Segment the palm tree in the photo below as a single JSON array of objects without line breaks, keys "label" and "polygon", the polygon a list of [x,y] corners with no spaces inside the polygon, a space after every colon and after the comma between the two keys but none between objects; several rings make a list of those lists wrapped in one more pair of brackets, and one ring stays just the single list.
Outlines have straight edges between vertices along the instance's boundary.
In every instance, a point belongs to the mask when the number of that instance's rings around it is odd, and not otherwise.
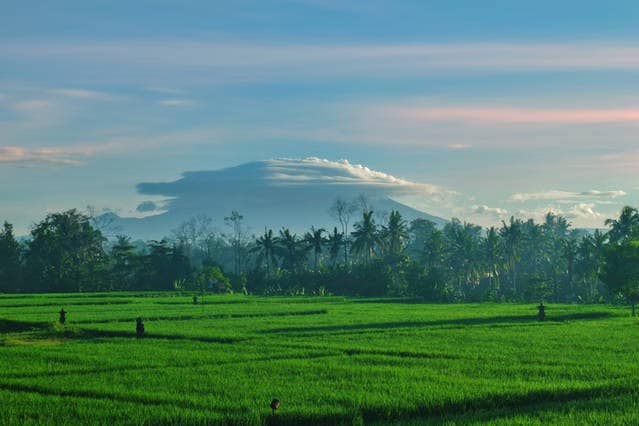
[{"label": "palm tree", "polygon": [[441,267],[444,262],[444,258],[446,247],[442,231],[438,229],[433,229],[429,238],[425,240],[422,249],[421,256],[427,268],[430,269]]},{"label": "palm tree", "polygon": [[390,215],[387,226],[383,227],[382,233],[387,253],[391,256],[397,256],[403,252],[405,246],[405,242],[408,237],[407,226],[401,215],[398,211],[393,210]]},{"label": "palm tree", "polygon": [[306,256],[306,248],[300,244],[300,241],[296,235],[290,232],[289,228],[284,228],[279,231],[279,238],[277,239],[276,252],[282,259],[283,266],[290,271],[294,271],[297,270],[304,260]]},{"label": "palm tree", "polygon": [[528,264],[532,271],[528,270],[534,275],[538,273],[540,258],[542,258],[544,253],[544,245],[545,241],[544,228],[540,225],[535,223],[533,219],[530,219],[522,224],[522,237],[526,244],[525,245],[526,250],[522,257],[525,260],[524,263]]},{"label": "palm tree", "polygon": [[572,293],[573,288],[573,284],[574,268],[578,252],[578,248],[577,237],[575,232],[568,238],[562,241],[562,258],[566,261],[567,273],[567,285],[569,293]]},{"label": "palm tree", "polygon": [[484,259],[487,269],[491,289],[495,290],[499,290],[499,274],[500,252],[500,245],[501,243],[498,231],[495,227],[490,227],[487,232],[484,240],[483,241],[483,247]]},{"label": "palm tree", "polygon": [[329,247],[329,251],[331,263],[333,267],[336,265],[339,254],[341,248],[345,246],[344,234],[338,231],[336,226],[333,231],[328,237],[327,242]]},{"label": "palm tree", "polygon": [[517,288],[516,284],[517,280],[517,262],[519,261],[520,245],[522,238],[522,221],[511,216],[509,224],[502,220],[502,227],[500,230],[500,235],[502,238],[509,271],[511,272],[511,277],[513,294],[516,294]]},{"label": "palm tree", "polygon": [[596,286],[599,280],[604,260],[604,253],[607,239],[607,235],[599,230],[597,230],[591,235],[586,235],[581,241],[578,248],[578,259],[580,264],[580,268],[583,281],[584,290],[586,290],[591,301],[595,296],[596,290]]},{"label": "palm tree", "polygon": [[373,211],[363,211],[362,220],[354,224],[355,231],[351,234],[354,239],[352,244],[352,248],[355,252],[364,256],[365,263],[368,264],[373,256],[376,254],[376,247],[381,243],[377,227],[373,218]]},{"label": "palm tree", "polygon": [[463,294],[463,285],[468,283],[477,284],[478,263],[478,248],[481,235],[481,228],[475,225],[468,223],[462,223],[457,219],[452,219],[444,228],[444,234],[448,244],[448,260],[454,273],[457,277],[457,287],[460,294]]},{"label": "palm tree", "polygon": [[605,222],[606,226],[610,226],[609,236],[610,242],[615,243],[625,242],[630,237],[639,233],[639,211],[636,209],[629,206],[624,206],[618,219],[607,219]]},{"label": "palm tree", "polygon": [[322,235],[325,232],[325,228],[316,229],[313,227],[311,227],[311,231],[306,233],[304,237],[304,242],[306,242],[314,252],[314,270],[317,271],[319,266],[319,261],[322,251],[323,246],[326,242],[326,238]]},{"label": "palm tree", "polygon": [[250,250],[253,252],[257,252],[260,263],[264,262],[266,266],[267,276],[271,276],[271,265],[275,264],[276,261],[275,256],[277,241],[277,237],[274,237],[272,229],[265,229],[263,235],[256,239],[256,245]]}]

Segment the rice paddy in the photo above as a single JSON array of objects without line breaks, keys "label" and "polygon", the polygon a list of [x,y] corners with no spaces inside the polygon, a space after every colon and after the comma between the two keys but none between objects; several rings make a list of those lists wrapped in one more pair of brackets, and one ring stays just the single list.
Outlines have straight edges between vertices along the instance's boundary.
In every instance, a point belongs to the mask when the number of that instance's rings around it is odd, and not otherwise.
[{"label": "rice paddy", "polygon": [[[6,295],[0,297],[0,424],[279,424],[639,424],[639,329],[628,308],[599,305],[547,305],[545,322],[537,321],[535,305],[497,304],[433,305],[405,299],[358,299],[335,297],[261,297],[230,295],[205,296],[194,306],[190,295],[139,293]],[[146,330],[144,339],[135,339],[135,319],[142,316]],[[64,307],[68,317],[64,326],[58,324],[58,311]],[[282,403],[273,415],[270,404],[275,397]]]}]

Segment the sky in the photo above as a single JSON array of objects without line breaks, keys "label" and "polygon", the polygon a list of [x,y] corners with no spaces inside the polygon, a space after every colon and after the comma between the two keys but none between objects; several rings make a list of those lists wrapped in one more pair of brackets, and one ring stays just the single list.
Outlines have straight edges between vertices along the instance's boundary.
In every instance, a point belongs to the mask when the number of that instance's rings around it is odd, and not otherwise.
[{"label": "sky", "polygon": [[137,206],[150,198],[135,191],[137,183],[173,181],[186,171],[215,170],[257,160],[316,157],[336,161],[343,159],[405,180],[433,186],[455,195],[438,205],[419,198],[406,201],[417,207],[428,205],[429,213],[486,225],[497,224],[511,216],[540,218],[549,211],[566,216],[576,227],[599,227],[625,205],[639,206],[639,2],[474,0],[418,1],[353,0],[115,1],[57,1],[1,0],[0,29],[0,220],[9,220],[20,234],[49,212],[88,205],[126,215],[135,215]]}]

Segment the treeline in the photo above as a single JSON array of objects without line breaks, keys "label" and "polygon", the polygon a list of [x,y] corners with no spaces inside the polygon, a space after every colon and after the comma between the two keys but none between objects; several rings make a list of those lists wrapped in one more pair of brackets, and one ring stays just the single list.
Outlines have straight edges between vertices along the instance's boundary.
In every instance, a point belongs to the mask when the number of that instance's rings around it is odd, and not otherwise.
[{"label": "treeline", "polygon": [[441,227],[420,218],[407,223],[397,211],[377,216],[365,206],[337,199],[331,210],[337,225],[330,231],[313,227],[303,235],[298,235],[285,228],[276,232],[270,229],[257,236],[249,234],[241,214],[235,211],[225,219],[225,231],[215,230],[210,218],[201,216],[185,222],[167,238],[160,241],[134,242],[126,236],[104,237],[113,232],[108,223],[76,210],[50,214],[34,227],[25,241],[16,241],[11,224],[5,223],[0,235],[0,292],[62,292],[128,290],[186,290],[236,292],[263,294],[329,294],[371,296],[409,296],[431,301],[526,301],[603,302],[622,296],[633,302],[637,296],[639,262],[633,247],[639,247],[639,214],[635,208],[624,207],[619,218],[607,221],[609,230],[590,233],[572,228],[566,218],[548,212],[542,223],[512,218],[498,227],[485,228],[454,219]]}]

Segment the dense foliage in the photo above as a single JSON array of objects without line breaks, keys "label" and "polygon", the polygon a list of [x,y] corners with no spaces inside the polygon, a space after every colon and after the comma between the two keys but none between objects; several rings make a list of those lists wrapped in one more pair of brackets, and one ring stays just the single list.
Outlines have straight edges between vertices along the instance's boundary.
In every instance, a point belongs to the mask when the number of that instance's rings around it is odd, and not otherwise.
[{"label": "dense foliage", "polygon": [[639,213],[635,208],[625,207],[618,218],[607,221],[608,232],[572,229],[566,218],[548,213],[542,223],[511,218],[500,226],[487,229],[454,219],[439,228],[427,220],[417,219],[408,224],[396,210],[387,215],[377,215],[364,205],[358,214],[355,205],[339,199],[331,209],[339,225],[330,231],[313,227],[300,237],[286,227],[276,232],[267,228],[260,236],[251,236],[244,225],[242,215],[235,211],[224,220],[230,232],[215,231],[210,218],[198,217],[184,223],[168,238],[159,241],[135,242],[122,235],[110,240],[103,237],[109,225],[75,210],[51,214],[33,228],[29,237],[20,243],[15,238],[11,225],[6,223],[0,234],[0,292],[35,291],[162,290],[234,291],[261,294],[327,294],[373,296],[410,296],[432,301],[529,301],[600,302],[622,296],[634,303],[639,283],[628,263],[637,266],[636,242],[639,238]]}]

